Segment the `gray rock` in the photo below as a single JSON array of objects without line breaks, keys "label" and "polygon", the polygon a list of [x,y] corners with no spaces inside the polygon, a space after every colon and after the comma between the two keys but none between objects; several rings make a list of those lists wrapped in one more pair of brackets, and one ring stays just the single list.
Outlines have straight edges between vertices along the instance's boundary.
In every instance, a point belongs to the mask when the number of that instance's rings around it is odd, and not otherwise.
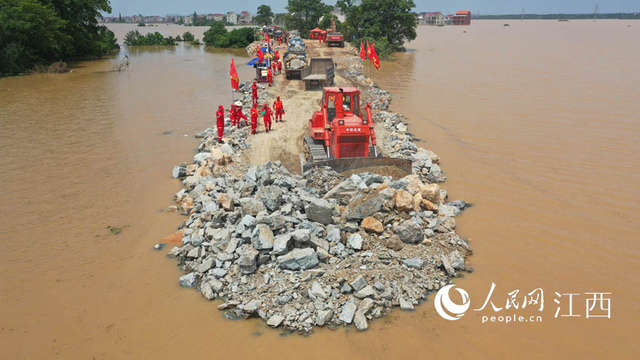
[{"label": "gray rock", "polygon": [[357,312],[361,312],[362,314],[366,315],[373,306],[375,301],[370,298],[365,298],[359,304]]},{"label": "gray rock", "polygon": [[448,257],[451,265],[454,269],[463,270],[465,270],[466,266],[465,265],[464,258],[460,252],[459,250],[454,250],[454,251],[450,253]]},{"label": "gray rock", "polygon": [[408,311],[413,311],[414,309],[414,308],[413,304],[409,301],[405,300],[403,297],[399,297],[400,308],[403,310]]},{"label": "gray rock", "polygon": [[283,196],[282,195],[282,191],[279,187],[270,185],[269,186],[265,186],[259,189],[256,195],[257,195],[267,209],[271,212],[275,211],[279,209],[281,205]]},{"label": "gray rock", "polygon": [[283,234],[285,235],[280,235],[276,236],[274,240],[272,253],[276,255],[282,255],[286,254],[291,243],[292,237],[288,234]]},{"label": "gray rock", "polygon": [[455,200],[457,201],[448,202],[447,205],[453,206],[459,209],[460,210],[464,210],[464,209],[466,206],[466,202],[463,200]]},{"label": "gray rock", "polygon": [[245,214],[247,214],[255,216],[262,211],[266,209],[263,203],[258,199],[252,198],[246,197],[248,198],[241,198],[240,201],[241,206],[244,213]]},{"label": "gray rock", "polygon": [[365,299],[363,298],[371,297],[375,295],[375,292],[372,286],[370,285],[368,285],[358,291],[353,295],[360,299]]},{"label": "gray rock", "polygon": [[326,199],[336,199],[340,201],[347,201],[357,194],[359,190],[358,185],[354,183],[351,179],[347,179],[327,192],[324,197]]},{"label": "gray rock", "polygon": [[364,331],[368,329],[368,325],[366,317],[362,312],[357,311],[355,314],[354,318],[354,322],[355,326],[358,331]]},{"label": "gray rock", "polygon": [[445,216],[452,217],[454,217],[460,214],[460,210],[458,207],[449,205],[441,204],[440,204],[438,208],[438,214]]},{"label": "gray rock", "polygon": [[295,242],[303,244],[308,243],[310,242],[311,238],[311,231],[308,229],[299,229],[290,233]]},{"label": "gray rock", "polygon": [[258,224],[255,228],[252,234],[252,244],[255,249],[260,251],[263,250],[269,250],[273,249],[274,243],[273,245],[274,237],[272,230],[267,225],[263,224]]},{"label": "gray rock", "polygon": [[226,143],[221,146],[220,146],[219,150],[224,154],[233,155],[234,151],[232,147],[227,143]]},{"label": "gray rock", "polygon": [[176,179],[182,178],[186,177],[186,166],[174,166],[172,173],[173,178]]},{"label": "gray rock", "polygon": [[200,273],[204,273],[206,272],[213,267],[215,263],[215,259],[210,257],[203,261],[201,265],[198,266],[197,271]]},{"label": "gray rock", "polygon": [[352,301],[349,301],[343,305],[339,319],[340,320],[345,323],[350,324],[353,320],[355,313],[357,309],[357,305]]},{"label": "gray rock", "polygon": [[318,281],[314,281],[311,286],[310,293],[314,296],[322,299],[326,299],[327,295]]},{"label": "gray rock", "polygon": [[179,282],[181,286],[189,288],[193,288],[196,285],[197,281],[197,273],[193,272],[186,275],[180,277]]},{"label": "gray rock", "polygon": [[379,281],[377,281],[374,283],[374,287],[380,292],[384,291],[385,289],[384,285]]},{"label": "gray rock", "polygon": [[212,270],[211,271],[210,273],[216,278],[223,278],[227,273],[227,271],[221,268],[216,268]]},{"label": "gray rock", "polygon": [[195,247],[188,252],[187,257],[190,258],[198,258],[201,256],[202,252],[202,248],[200,247]]},{"label": "gray rock", "polygon": [[312,248],[308,248],[300,249],[296,248],[289,253],[285,255],[278,257],[279,266],[284,269],[293,270],[303,270],[312,268],[316,267],[319,263],[318,258],[316,252]]},{"label": "gray rock", "polygon": [[344,294],[346,294],[351,293],[352,289],[350,285],[346,283],[344,283],[340,289],[340,292]]},{"label": "gray rock", "polygon": [[340,242],[341,238],[340,229],[338,228],[330,228],[332,229],[327,228],[327,240],[330,242],[335,243]]},{"label": "gray rock", "polygon": [[349,282],[350,287],[356,291],[358,291],[365,287],[367,285],[365,280],[363,276],[361,275],[360,275],[350,283]]},{"label": "gray rock", "polygon": [[316,198],[311,201],[305,208],[305,212],[309,220],[317,222],[326,225],[333,223],[332,213],[333,215],[334,206],[329,202],[325,200]]},{"label": "gray rock", "polygon": [[203,283],[200,289],[201,292],[204,297],[208,300],[213,300],[216,296],[216,295],[211,286],[209,283]]},{"label": "gray rock", "polygon": [[362,237],[359,233],[355,233],[350,236],[347,241],[347,247],[356,250],[360,250],[362,249],[363,241],[364,241]]},{"label": "gray rock", "polygon": [[259,300],[253,300],[244,306],[243,310],[248,313],[256,313],[261,304],[261,301]]},{"label": "gray rock", "polygon": [[451,264],[447,256],[443,255],[441,255],[441,257],[442,265],[450,277],[455,275],[455,270]]},{"label": "gray rock", "polygon": [[436,224],[435,230],[442,233],[446,233],[452,231],[456,226],[456,222],[454,218],[450,217],[438,217]]},{"label": "gray rock", "polygon": [[224,289],[224,285],[221,281],[214,279],[213,279],[209,281],[209,283],[212,289],[216,292],[220,292]]},{"label": "gray rock", "polygon": [[375,191],[368,194],[361,194],[355,197],[351,202],[346,213],[346,217],[348,221],[355,220],[361,220],[378,212],[382,209],[383,201]]},{"label": "gray rock", "polygon": [[316,325],[321,326],[323,326],[329,322],[333,316],[333,311],[331,310],[321,310],[317,312],[317,313],[315,321]]},{"label": "gray rock", "polygon": [[422,233],[422,229],[420,225],[412,218],[401,223],[401,224],[394,228],[394,231],[403,242],[406,243],[416,244],[422,241],[424,237]]},{"label": "gray rock", "polygon": [[245,244],[236,250],[236,251],[240,256],[236,262],[239,266],[242,273],[246,274],[250,274],[254,272],[257,268],[257,261],[256,259],[259,253],[259,252],[249,245]]},{"label": "gray rock", "polygon": [[284,320],[284,317],[280,315],[274,315],[267,320],[267,325],[275,328],[281,325]]},{"label": "gray rock", "polygon": [[209,152],[200,152],[194,156],[194,162],[199,164],[205,161],[210,158],[211,158],[211,153]]},{"label": "gray rock", "polygon": [[421,258],[417,257],[415,258],[411,258],[405,259],[401,262],[408,267],[418,269],[422,269],[424,265],[424,261]]}]

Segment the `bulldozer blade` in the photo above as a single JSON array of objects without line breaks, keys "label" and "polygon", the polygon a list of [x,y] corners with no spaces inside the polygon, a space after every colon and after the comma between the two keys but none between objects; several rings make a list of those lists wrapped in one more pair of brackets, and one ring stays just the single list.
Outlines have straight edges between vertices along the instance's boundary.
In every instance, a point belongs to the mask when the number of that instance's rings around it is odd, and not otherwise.
[{"label": "bulldozer blade", "polygon": [[381,157],[363,157],[361,158],[350,158],[332,159],[309,162],[302,162],[302,170],[303,174],[310,169],[320,166],[329,166],[339,173],[346,175],[356,174],[364,172],[369,172],[392,177],[396,179],[412,174],[412,160]]}]

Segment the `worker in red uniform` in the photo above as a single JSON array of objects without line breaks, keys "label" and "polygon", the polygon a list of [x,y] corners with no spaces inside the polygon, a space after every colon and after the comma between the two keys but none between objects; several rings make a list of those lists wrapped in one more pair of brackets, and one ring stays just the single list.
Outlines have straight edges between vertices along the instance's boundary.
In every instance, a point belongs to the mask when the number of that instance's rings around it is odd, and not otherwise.
[{"label": "worker in red uniform", "polygon": [[272,64],[272,69],[274,76],[277,75],[277,63],[274,61]]},{"label": "worker in red uniform", "polygon": [[235,114],[236,121],[236,125],[239,129],[240,125],[241,119],[244,119],[245,121],[245,126],[248,125],[248,118],[243,114],[242,109],[242,103],[238,101],[236,104],[236,116]]},{"label": "worker in red uniform", "polygon": [[272,122],[271,115],[272,117],[272,112],[270,108],[267,104],[264,104],[263,109],[263,115],[266,132],[269,132],[271,129]]},{"label": "worker in red uniform", "polygon": [[218,132],[218,142],[222,142],[222,138],[224,131],[224,116],[225,112],[223,107],[224,106],[220,105],[216,113],[217,124]]},{"label": "worker in red uniform", "polygon": [[230,109],[229,112],[229,117],[231,121],[231,125],[234,126],[236,126],[236,108],[235,104],[232,104]]},{"label": "worker in red uniform", "polygon": [[275,55],[274,55],[276,63],[280,58],[278,50],[275,50]]},{"label": "worker in red uniform", "polygon": [[258,104],[254,103],[251,108],[250,112],[251,120],[251,134],[256,134],[258,123],[258,114],[257,105]]},{"label": "worker in red uniform", "polygon": [[254,81],[252,87],[251,86],[252,92],[252,100],[254,104],[257,104],[258,102],[258,89],[256,81]]},{"label": "worker in red uniform", "polygon": [[271,70],[271,67],[269,67],[267,71],[267,76],[268,86],[270,87],[272,86],[273,78],[273,74]]},{"label": "worker in red uniform", "polygon": [[276,101],[273,103],[273,107],[275,114],[275,122],[279,121],[278,120],[282,121],[282,115],[284,114],[284,110],[282,101],[281,101],[279,96],[278,96]]},{"label": "worker in red uniform", "polygon": [[282,67],[282,61],[279,61],[277,63],[278,71],[281,75]]}]

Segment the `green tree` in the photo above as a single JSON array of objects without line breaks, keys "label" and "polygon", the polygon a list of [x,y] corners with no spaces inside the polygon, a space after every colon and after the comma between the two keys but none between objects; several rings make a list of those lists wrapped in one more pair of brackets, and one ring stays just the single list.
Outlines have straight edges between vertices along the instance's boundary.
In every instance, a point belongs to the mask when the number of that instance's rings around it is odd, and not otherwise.
[{"label": "green tree", "polygon": [[227,31],[223,23],[219,22],[215,22],[204,34],[203,41],[207,47],[208,46],[219,48],[242,48],[247,46],[254,41],[254,28],[249,27],[234,29],[230,32]]},{"label": "green tree", "polygon": [[263,25],[270,25],[274,16],[274,14],[272,11],[271,7],[267,5],[260,5],[257,10],[257,14],[252,21],[256,24]]},{"label": "green tree", "polygon": [[195,36],[190,32],[188,31],[184,33],[182,37],[183,41],[193,41],[195,40]]},{"label": "green tree", "polygon": [[298,29],[302,35],[308,34],[310,30],[316,27],[323,16],[331,11],[332,7],[323,3],[321,0],[288,0],[288,4],[286,8],[289,13],[287,17],[287,27],[293,29]]},{"label": "green tree", "polygon": [[376,51],[383,48],[378,46],[378,42],[386,44],[391,51],[404,51],[404,43],[415,39],[417,25],[410,10],[416,6],[412,0],[338,0],[336,4],[347,17],[343,28],[348,39],[355,37],[358,44],[363,39],[370,39],[376,43]]}]

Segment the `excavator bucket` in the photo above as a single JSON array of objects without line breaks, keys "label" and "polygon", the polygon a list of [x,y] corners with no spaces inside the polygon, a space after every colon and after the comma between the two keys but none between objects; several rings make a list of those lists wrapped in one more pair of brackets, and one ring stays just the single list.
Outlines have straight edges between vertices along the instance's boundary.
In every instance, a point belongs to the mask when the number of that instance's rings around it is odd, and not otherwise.
[{"label": "excavator bucket", "polygon": [[302,174],[311,169],[320,166],[328,166],[340,173],[346,176],[366,172],[378,174],[385,176],[390,176],[396,180],[411,174],[412,172],[412,164],[411,160],[382,157],[343,158],[337,159],[329,159],[313,161],[306,161],[305,157],[301,154],[302,170]]}]

